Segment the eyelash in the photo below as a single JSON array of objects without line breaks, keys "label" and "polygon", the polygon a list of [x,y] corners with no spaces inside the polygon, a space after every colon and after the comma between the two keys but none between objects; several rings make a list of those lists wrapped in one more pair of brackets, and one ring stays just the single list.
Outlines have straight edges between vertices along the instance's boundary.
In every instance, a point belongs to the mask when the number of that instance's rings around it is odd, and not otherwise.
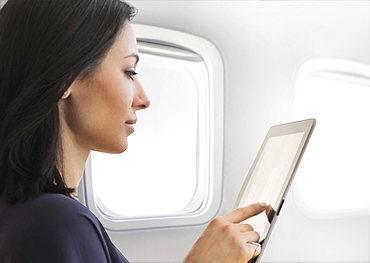
[{"label": "eyelash", "polygon": [[133,70],[126,70],[125,72],[129,77],[131,80],[134,80],[132,76],[134,76],[138,74],[138,73]]}]

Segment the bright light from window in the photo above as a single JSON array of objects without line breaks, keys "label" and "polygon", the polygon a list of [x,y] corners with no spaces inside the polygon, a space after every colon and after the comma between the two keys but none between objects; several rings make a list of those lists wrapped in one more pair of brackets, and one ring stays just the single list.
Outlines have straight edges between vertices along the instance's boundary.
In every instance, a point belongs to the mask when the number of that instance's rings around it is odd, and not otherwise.
[{"label": "bright light from window", "polygon": [[313,117],[317,119],[316,129],[301,165],[295,191],[299,198],[301,207],[305,208],[312,215],[346,214],[346,216],[356,216],[370,212],[370,168],[369,164],[370,156],[370,66],[359,62],[329,59],[314,59],[305,63],[300,69],[297,75],[296,90],[294,101],[294,119]]}]

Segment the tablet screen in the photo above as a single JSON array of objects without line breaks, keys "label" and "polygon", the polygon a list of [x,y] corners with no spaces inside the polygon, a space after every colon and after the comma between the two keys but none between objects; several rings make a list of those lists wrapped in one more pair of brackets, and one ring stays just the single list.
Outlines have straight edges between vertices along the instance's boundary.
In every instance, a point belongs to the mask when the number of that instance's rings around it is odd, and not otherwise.
[{"label": "tablet screen", "polygon": [[267,202],[272,208],[270,213],[262,213],[254,217],[248,219],[244,222],[251,225],[260,235],[260,242],[262,249],[259,256],[249,262],[259,262],[265,248],[281,209],[293,178],[316,123],[316,119],[309,119],[301,121],[288,123],[271,127],[266,136],[242,187],[236,202],[235,207],[243,207],[256,202]]},{"label": "tablet screen", "polygon": [[[281,199],[282,199],[286,188],[290,180],[290,176],[288,176],[304,136],[304,132],[290,134],[268,138],[253,170],[251,171],[248,183],[241,197],[238,207],[246,206],[252,203],[263,201],[272,206],[275,211],[277,210]],[[261,239],[265,239],[270,224],[265,213],[263,213],[255,217],[246,220],[246,223],[251,224],[256,231],[260,234]]]}]

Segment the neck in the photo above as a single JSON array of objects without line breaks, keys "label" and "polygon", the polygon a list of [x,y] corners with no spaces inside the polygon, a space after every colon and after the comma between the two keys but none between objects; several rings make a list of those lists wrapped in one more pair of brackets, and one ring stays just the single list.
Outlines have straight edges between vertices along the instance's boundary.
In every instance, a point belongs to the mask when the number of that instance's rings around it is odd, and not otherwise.
[{"label": "neck", "polygon": [[73,151],[73,149],[69,149],[65,147],[63,149],[63,163],[64,167],[63,171],[64,171],[63,175],[67,186],[70,188],[74,188],[75,190],[74,194],[77,195],[78,193],[78,186],[83,176],[84,169],[85,167],[85,163],[88,157],[88,152],[87,154],[76,151]]},{"label": "neck", "polygon": [[63,160],[63,164],[62,162],[63,168],[60,170],[63,171],[63,176],[66,183],[67,187],[75,189],[74,196],[78,197],[78,186],[83,176],[86,161],[90,153],[90,150],[83,146],[78,143],[72,132],[68,129],[62,128],[62,144],[63,154],[62,152]]}]

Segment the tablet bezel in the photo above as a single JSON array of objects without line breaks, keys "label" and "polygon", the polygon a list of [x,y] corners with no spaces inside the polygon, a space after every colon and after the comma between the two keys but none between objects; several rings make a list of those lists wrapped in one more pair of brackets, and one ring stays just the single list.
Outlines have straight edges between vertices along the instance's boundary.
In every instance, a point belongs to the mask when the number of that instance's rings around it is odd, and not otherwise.
[{"label": "tablet bezel", "polygon": [[260,255],[251,262],[258,263],[260,260],[278,217],[281,211],[282,207],[291,185],[298,167],[308,143],[313,131],[316,124],[316,120],[314,118],[300,121],[292,122],[274,126],[271,127],[265,137],[263,142],[253,163],[242,186],[237,199],[235,203],[235,208],[244,206],[249,204],[241,204],[245,191],[262,154],[266,145],[270,138],[287,135],[300,133],[302,132],[304,133],[301,140],[286,177],[287,183],[280,199],[281,200],[277,199],[279,204],[273,217],[269,228],[267,231],[266,236],[263,242]]}]

